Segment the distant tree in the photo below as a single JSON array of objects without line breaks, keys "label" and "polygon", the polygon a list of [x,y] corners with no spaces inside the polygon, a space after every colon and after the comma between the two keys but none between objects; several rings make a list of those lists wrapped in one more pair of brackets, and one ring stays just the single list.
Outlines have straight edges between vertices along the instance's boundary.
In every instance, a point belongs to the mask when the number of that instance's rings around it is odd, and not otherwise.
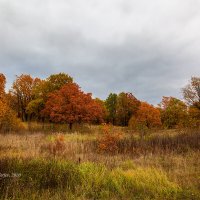
[{"label": "distant tree", "polygon": [[184,124],[182,123],[185,123],[185,119],[187,119],[187,108],[186,104],[182,101],[176,98],[172,97],[163,97],[161,104],[159,104],[159,106],[161,110],[161,118],[163,125],[167,128],[173,128]]},{"label": "distant tree", "polygon": [[28,119],[28,115],[26,111],[26,108],[30,101],[31,102],[33,99],[33,89],[40,81],[40,79],[36,78],[35,79],[33,78],[29,75],[21,74],[23,75],[17,76],[17,77],[13,84],[11,92],[15,96],[17,100],[17,105],[18,115],[23,121],[27,121]]},{"label": "distant tree", "polygon": [[195,127],[200,127],[200,109],[198,108],[196,107],[198,106],[190,106],[188,110],[189,120],[188,118],[188,123],[187,125],[194,128]]},{"label": "distant tree", "polygon": [[44,102],[45,101],[41,98],[36,98],[38,99],[33,99],[33,100],[29,102],[26,108],[26,111],[29,115],[31,119],[36,119],[34,120],[41,121],[39,120],[43,119],[41,115],[42,108],[43,110],[45,105]]},{"label": "distant tree", "polygon": [[7,100],[5,90],[6,77],[2,74],[0,74],[0,130],[3,131],[9,131],[18,129],[20,125],[20,121],[17,118],[15,113],[9,106],[7,102]]},{"label": "distant tree", "polygon": [[183,94],[183,96],[186,102],[189,107],[188,113],[189,115],[190,123],[191,121],[190,126],[200,126],[200,77],[192,77],[189,84],[185,86],[182,90]]},{"label": "distant tree", "polygon": [[18,113],[19,108],[18,107],[18,100],[16,94],[15,96],[11,90],[7,93],[6,94],[6,101],[9,107],[17,113]]},{"label": "distant tree", "polygon": [[[102,115],[103,117],[103,121],[106,121],[106,118],[108,114],[108,112],[106,108],[105,101],[102,100],[98,98],[95,98],[94,100],[99,106],[99,108],[101,108]],[[99,121],[98,119],[96,122],[98,124],[102,122],[102,120]]]},{"label": "distant tree", "polygon": [[102,121],[103,119],[103,112],[101,107],[97,101],[93,100],[90,93],[85,94],[76,83],[69,83],[65,85],[59,90],[56,90],[56,91],[50,94],[45,106],[45,108],[42,112],[44,116],[49,116],[50,120],[57,123],[65,123],[69,124],[69,128],[72,129],[72,125],[75,123],[88,122],[98,121]]},{"label": "distant tree", "polygon": [[105,105],[108,113],[107,114],[108,122],[112,123],[114,125],[116,124],[116,120],[117,116],[116,117],[117,112],[116,114],[117,110],[117,94],[113,93],[110,93],[108,97],[105,102]]},{"label": "distant tree", "polygon": [[146,127],[148,129],[159,127],[162,125],[161,120],[160,112],[158,108],[156,108],[153,106],[145,102],[141,102],[141,105],[140,105],[138,110],[135,116],[132,117],[129,122],[129,126],[130,126],[135,129],[136,129],[142,126]]},{"label": "distant tree", "polygon": [[73,78],[71,77],[67,74],[63,73],[58,73],[60,74],[54,74],[49,76],[44,83],[42,89],[44,90],[42,91],[45,98],[47,98],[50,93],[60,89],[65,85],[68,83],[72,83],[73,82]]},{"label": "distant tree", "polygon": [[200,107],[199,105],[200,103],[200,77],[192,77],[190,83],[182,89],[183,94],[185,101],[186,99],[187,104],[191,106],[192,105],[194,106],[195,105]]},{"label": "distant tree", "polygon": [[0,73],[0,99],[4,98],[5,94],[5,89],[6,79],[4,75],[5,74]]},{"label": "distant tree", "polygon": [[117,117],[118,125],[124,126],[128,126],[128,123],[131,117],[136,114],[137,111],[140,105],[140,101],[135,98],[132,93],[125,93],[123,92],[119,94],[117,100]]},{"label": "distant tree", "polygon": [[55,74],[51,75],[45,80],[40,81],[40,82],[37,86],[33,88],[33,93],[35,96],[35,98],[42,98],[45,103],[48,98],[48,95],[56,90],[57,90],[61,89],[64,85],[68,83],[72,83],[74,79],[67,74],[63,73],[58,73],[60,74]]},{"label": "distant tree", "polygon": [[49,94],[55,91],[60,89],[65,85],[68,83],[72,83],[73,81],[72,76],[71,78],[68,74],[62,73],[58,73],[60,74],[55,74],[51,75],[45,80],[40,80],[40,82],[36,85],[33,88],[33,92],[34,98],[29,103],[26,108],[26,112],[31,116],[38,120],[43,120],[45,119],[41,116],[41,112],[44,108],[48,98]]},{"label": "distant tree", "polygon": [[19,119],[17,119],[15,112],[11,109],[5,101],[0,100],[0,130],[4,132],[12,131],[17,130],[20,128],[22,128],[21,123]]}]

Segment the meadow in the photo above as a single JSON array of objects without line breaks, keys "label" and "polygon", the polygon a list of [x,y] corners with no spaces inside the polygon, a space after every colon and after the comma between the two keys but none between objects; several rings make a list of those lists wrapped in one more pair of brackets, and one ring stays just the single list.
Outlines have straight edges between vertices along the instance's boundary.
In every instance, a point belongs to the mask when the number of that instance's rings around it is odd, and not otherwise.
[{"label": "meadow", "polygon": [[200,199],[200,138],[199,129],[172,129],[152,130],[142,136],[139,133],[128,128],[100,125],[96,126],[92,125],[75,126],[73,131],[68,130],[64,125],[43,124],[37,123],[26,124],[26,130],[17,132],[1,133],[0,138],[0,199],[74,199],[136,199],[140,200],[157,199],[161,200],[166,199],[195,200]]}]

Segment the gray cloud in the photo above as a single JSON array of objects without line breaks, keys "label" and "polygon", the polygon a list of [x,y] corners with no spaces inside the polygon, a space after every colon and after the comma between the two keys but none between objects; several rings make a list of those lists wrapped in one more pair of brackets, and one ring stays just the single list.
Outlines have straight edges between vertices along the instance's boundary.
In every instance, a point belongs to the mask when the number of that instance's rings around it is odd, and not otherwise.
[{"label": "gray cloud", "polygon": [[80,85],[84,90],[104,99],[111,92],[129,91],[134,93],[139,99],[148,101],[154,104],[159,103],[163,95],[181,97],[180,88],[184,86],[192,75],[200,76],[200,37],[199,33],[200,21],[200,16],[198,9],[200,4],[198,0],[186,0],[162,1],[154,0],[150,2],[143,0],[139,1],[133,0],[113,0],[109,1],[85,0],[60,0],[56,1],[50,0],[13,1],[9,0],[0,0],[0,71],[6,74],[9,88],[16,75],[23,73],[27,73],[44,78],[53,73],[64,72],[69,73]]}]

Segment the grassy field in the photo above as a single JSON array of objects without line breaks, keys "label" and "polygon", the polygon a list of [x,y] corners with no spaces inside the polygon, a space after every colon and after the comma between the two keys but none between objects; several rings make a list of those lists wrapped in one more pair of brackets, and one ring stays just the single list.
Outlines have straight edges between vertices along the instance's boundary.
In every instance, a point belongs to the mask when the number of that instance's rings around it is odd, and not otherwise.
[{"label": "grassy field", "polygon": [[[199,130],[168,130],[152,131],[143,137],[127,129],[117,127],[113,127],[108,136],[101,126],[86,126],[72,133],[68,132],[62,133],[56,131],[57,127],[43,127],[44,131],[40,131],[39,126],[35,127],[26,131],[15,133],[0,134],[0,199],[85,199],[146,199],[166,199],[195,200],[200,199],[200,137]],[[63,131],[61,126],[59,131]],[[112,149],[106,147],[115,147]]]}]

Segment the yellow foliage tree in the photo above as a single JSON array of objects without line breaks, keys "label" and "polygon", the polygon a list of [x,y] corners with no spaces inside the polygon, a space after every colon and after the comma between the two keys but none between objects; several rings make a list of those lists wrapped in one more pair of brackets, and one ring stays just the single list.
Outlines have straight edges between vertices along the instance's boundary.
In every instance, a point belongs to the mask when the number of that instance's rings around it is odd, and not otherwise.
[{"label": "yellow foliage tree", "polygon": [[17,130],[17,129],[21,128],[21,124],[19,119],[17,119],[15,112],[10,108],[7,102],[7,100],[5,92],[5,87],[6,79],[4,75],[2,74],[0,74],[0,130],[4,132],[13,130]]},{"label": "yellow foliage tree", "polygon": [[4,98],[5,94],[5,87],[6,79],[4,75],[5,74],[0,73],[0,99],[2,100]]},{"label": "yellow foliage tree", "polygon": [[21,127],[21,123],[19,119],[17,118],[15,113],[4,101],[0,100],[0,130],[4,132],[11,131],[19,130]]}]

